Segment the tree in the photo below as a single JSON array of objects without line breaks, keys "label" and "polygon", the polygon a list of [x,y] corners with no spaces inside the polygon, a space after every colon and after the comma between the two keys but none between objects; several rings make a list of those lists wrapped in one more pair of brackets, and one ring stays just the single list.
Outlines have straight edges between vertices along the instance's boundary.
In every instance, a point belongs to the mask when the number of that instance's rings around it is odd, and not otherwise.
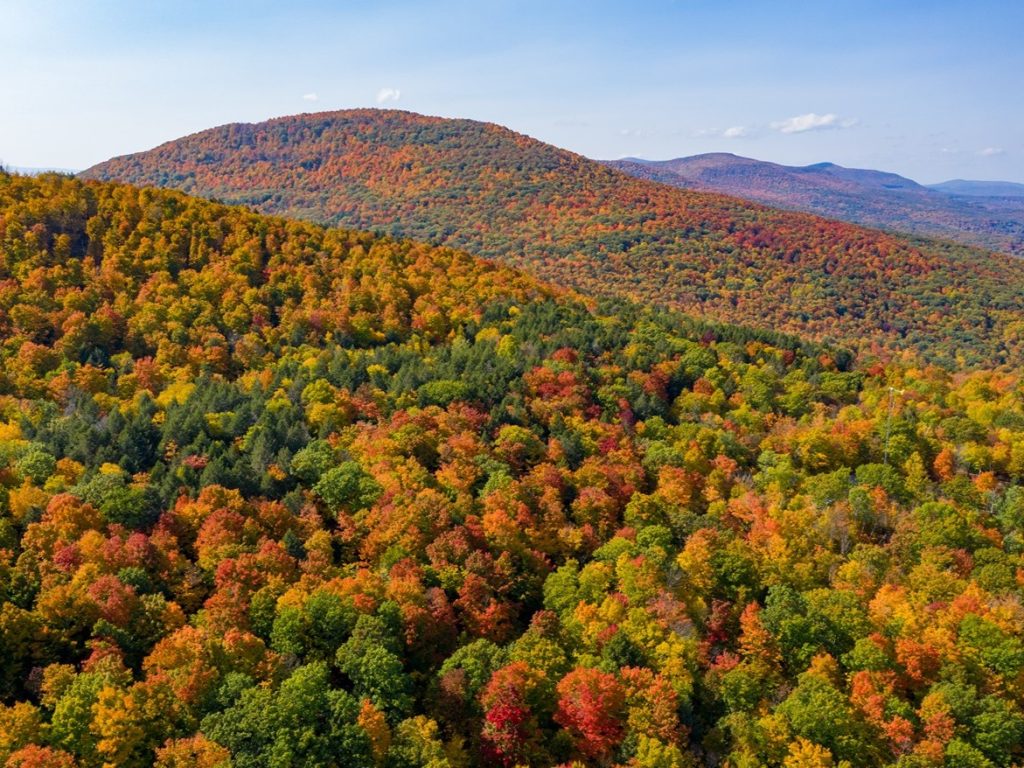
[{"label": "tree", "polygon": [[381,493],[381,488],[372,477],[365,473],[357,462],[348,461],[324,472],[313,488],[334,515],[343,510],[350,512],[358,511],[372,505]]},{"label": "tree", "polygon": [[336,665],[353,683],[356,696],[369,699],[374,705],[394,718],[407,713],[412,704],[411,691],[411,682],[405,672],[396,643],[384,620],[377,616],[361,615],[357,622],[350,638],[337,649]]},{"label": "tree", "polygon": [[254,768],[265,765],[329,767],[338,765],[341,755],[348,766],[373,766],[369,740],[365,731],[357,725],[359,705],[347,692],[330,688],[328,667],[320,662],[297,668],[276,690],[268,687],[251,687],[243,690],[234,704],[225,710],[208,715],[202,722],[202,731],[208,738],[229,750],[236,768]]},{"label": "tree", "polygon": [[854,765],[878,764],[877,749],[863,723],[849,706],[846,696],[839,690],[822,670],[826,670],[835,663],[823,656],[822,663],[801,675],[797,686],[776,710],[787,719],[794,733],[808,742],[824,748],[837,759],[850,761]]},{"label": "tree", "polygon": [[34,745],[28,745],[12,753],[5,763],[5,768],[76,768],[76,763],[74,758],[69,752],[49,747]]},{"label": "tree", "polygon": [[614,675],[594,669],[577,668],[565,676],[557,685],[558,701],[554,720],[569,731],[577,751],[588,758],[603,760],[609,757],[624,737],[624,715],[625,695],[621,685]]},{"label": "tree", "polygon": [[200,734],[189,738],[173,739],[167,741],[163,746],[156,750],[154,768],[231,768],[231,756],[229,751]]},{"label": "tree", "polygon": [[483,759],[487,762],[508,766],[537,762],[540,752],[537,710],[541,707],[546,681],[543,674],[520,661],[511,663],[495,671],[480,695],[480,701],[484,714],[480,735]]}]

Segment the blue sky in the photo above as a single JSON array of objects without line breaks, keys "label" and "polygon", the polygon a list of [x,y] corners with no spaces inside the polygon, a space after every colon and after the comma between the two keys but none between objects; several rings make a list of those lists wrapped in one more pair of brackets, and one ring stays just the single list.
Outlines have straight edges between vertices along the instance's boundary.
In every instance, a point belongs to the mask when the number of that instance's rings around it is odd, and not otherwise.
[{"label": "blue sky", "polygon": [[1024,45],[1024,3],[1007,0],[820,0],[808,2],[722,0],[535,2],[446,0],[442,2],[149,0],[0,0],[0,160],[10,165],[79,168],[216,125],[309,111],[380,105],[433,114],[493,121],[594,158],[637,156],[658,159],[720,150],[794,165],[823,161],[895,171],[927,183],[956,177],[1024,181]]}]

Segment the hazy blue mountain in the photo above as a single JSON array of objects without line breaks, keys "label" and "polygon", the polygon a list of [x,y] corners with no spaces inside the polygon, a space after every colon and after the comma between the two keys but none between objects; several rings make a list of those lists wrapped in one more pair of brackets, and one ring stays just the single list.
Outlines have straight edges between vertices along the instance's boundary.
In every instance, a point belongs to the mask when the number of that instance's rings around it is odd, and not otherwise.
[{"label": "hazy blue mountain", "polygon": [[952,195],[990,197],[1024,197],[1024,184],[1002,181],[977,181],[957,179],[928,186],[932,189]]},{"label": "hazy blue mountain", "polygon": [[4,168],[11,172],[29,176],[52,172],[68,174],[74,174],[79,173],[77,169],[60,168],[52,167],[34,167],[12,166],[0,163]]}]

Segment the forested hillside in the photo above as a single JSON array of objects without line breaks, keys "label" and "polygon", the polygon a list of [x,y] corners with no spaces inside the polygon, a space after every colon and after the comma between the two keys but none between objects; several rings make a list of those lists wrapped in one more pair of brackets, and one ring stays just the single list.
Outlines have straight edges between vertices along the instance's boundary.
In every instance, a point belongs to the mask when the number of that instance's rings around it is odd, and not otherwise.
[{"label": "forested hillside", "polygon": [[205,131],[142,153],[114,159],[88,170],[85,176],[176,188],[273,213],[443,243],[526,268],[538,277],[594,295],[616,296],[665,305],[721,320],[780,330],[873,352],[911,349],[945,365],[1024,363],[1024,262],[965,247],[907,239],[809,215],[775,210],[716,194],[681,190],[622,174],[593,161],[490,124],[381,110],[357,110],[287,117],[258,124],[234,124]]},{"label": "forested hillside", "polygon": [[1012,766],[1024,759],[1024,610],[1021,606],[1024,505],[1024,384],[1016,373],[957,373],[915,363],[854,369],[850,354],[779,335],[711,324],[621,302],[590,304],[509,270],[453,251],[271,218],[170,192],[47,176],[0,176],[0,760],[6,766],[614,766]]},{"label": "forested hillside", "polygon": [[805,211],[883,229],[946,239],[1024,257],[1024,185],[978,182],[951,182],[925,187],[897,174],[871,170],[848,168],[825,162],[801,167],[787,166],[724,153],[713,153],[662,161],[629,159],[607,162],[609,166],[638,177],[691,189],[724,193],[778,207]]}]

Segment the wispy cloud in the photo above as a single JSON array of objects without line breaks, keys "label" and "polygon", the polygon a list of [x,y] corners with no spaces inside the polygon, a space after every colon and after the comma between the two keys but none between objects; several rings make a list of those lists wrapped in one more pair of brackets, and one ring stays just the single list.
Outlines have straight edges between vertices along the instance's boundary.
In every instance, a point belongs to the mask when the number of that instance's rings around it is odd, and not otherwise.
[{"label": "wispy cloud", "polygon": [[395,102],[399,100],[401,96],[401,91],[396,88],[386,87],[379,90],[376,96],[376,103],[381,104],[388,102]]},{"label": "wispy cloud", "polygon": [[993,147],[987,147],[980,150],[978,154],[985,157],[992,157],[1001,155],[1005,154],[1005,150],[1001,148]]},{"label": "wispy cloud", "polygon": [[697,138],[704,138],[708,137],[734,139],[750,137],[758,132],[758,127],[737,126],[733,126],[724,129],[720,128],[705,128],[693,130],[690,135]]},{"label": "wispy cloud", "polygon": [[318,100],[318,94],[314,92],[310,92],[302,95],[302,99],[309,102],[314,102]]},{"label": "wispy cloud", "polygon": [[712,137],[732,140],[755,138],[762,136],[767,129],[785,134],[792,134],[820,130],[849,128],[857,124],[857,119],[843,118],[833,112],[821,115],[814,113],[808,113],[765,124],[737,125],[721,128],[706,128],[693,131],[692,135],[696,137]]},{"label": "wispy cloud", "polygon": [[786,134],[791,134],[824,129],[849,128],[856,124],[856,119],[841,119],[836,113],[829,113],[820,115],[813,112],[788,118],[784,120],[774,122],[770,124],[772,128]]}]

